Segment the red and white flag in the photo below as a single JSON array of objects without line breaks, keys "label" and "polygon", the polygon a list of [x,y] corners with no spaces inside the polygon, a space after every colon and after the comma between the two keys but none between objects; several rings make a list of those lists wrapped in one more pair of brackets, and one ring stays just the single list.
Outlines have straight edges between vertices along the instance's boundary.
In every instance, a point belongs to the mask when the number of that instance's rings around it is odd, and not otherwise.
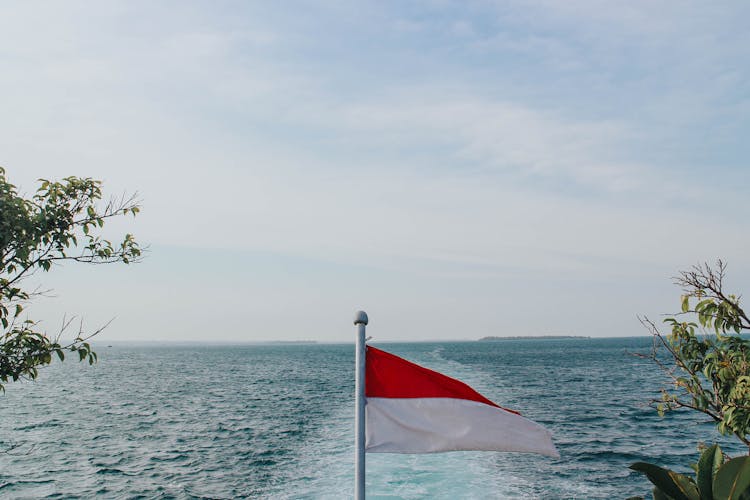
[{"label": "red and white flag", "polygon": [[366,451],[372,453],[427,453],[466,450],[529,452],[559,457],[548,430],[514,411],[503,408],[486,398],[464,383],[370,346],[366,346],[365,389]]}]

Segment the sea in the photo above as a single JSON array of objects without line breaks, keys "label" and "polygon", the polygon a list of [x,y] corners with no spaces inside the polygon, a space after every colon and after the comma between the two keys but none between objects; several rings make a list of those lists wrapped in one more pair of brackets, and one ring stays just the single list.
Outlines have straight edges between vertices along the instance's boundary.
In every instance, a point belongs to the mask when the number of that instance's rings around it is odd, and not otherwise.
[{"label": "sea", "polygon": [[[100,361],[92,366],[71,359],[42,369],[36,382],[8,383],[6,393],[0,396],[0,498],[224,499],[243,498],[314,499],[344,499],[353,497],[354,344],[271,344],[221,345],[119,344],[96,346]],[[652,338],[513,340],[478,342],[373,343],[382,349],[464,381],[498,404],[515,410],[551,429],[560,459],[520,453],[456,452],[423,455],[367,454],[367,498],[398,499],[610,499],[649,494],[652,488],[645,478],[627,468],[632,462],[647,461],[685,472],[698,456],[698,444],[717,442],[716,427],[703,416],[688,411],[672,412],[661,418],[649,404],[669,382],[654,364],[633,354],[650,352]],[[725,438],[723,447],[729,454],[746,454],[746,449]]]}]

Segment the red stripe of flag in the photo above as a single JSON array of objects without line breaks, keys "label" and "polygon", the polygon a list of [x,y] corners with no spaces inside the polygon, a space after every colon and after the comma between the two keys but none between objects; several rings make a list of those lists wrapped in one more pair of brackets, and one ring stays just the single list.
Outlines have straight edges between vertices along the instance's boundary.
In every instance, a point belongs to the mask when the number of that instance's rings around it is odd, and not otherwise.
[{"label": "red stripe of flag", "polygon": [[408,361],[404,359],[371,346],[366,346],[366,358],[365,393],[366,397],[399,398],[448,398],[461,399],[479,402],[520,415],[519,412],[501,407],[480,394],[465,383]]}]

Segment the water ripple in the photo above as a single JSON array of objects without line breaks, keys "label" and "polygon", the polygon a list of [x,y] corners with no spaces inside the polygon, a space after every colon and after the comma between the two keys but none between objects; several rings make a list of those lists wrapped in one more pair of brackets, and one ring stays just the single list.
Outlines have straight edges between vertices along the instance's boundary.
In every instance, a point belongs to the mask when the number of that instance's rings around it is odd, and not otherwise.
[{"label": "water ripple", "polygon": [[[7,394],[0,398],[2,449],[16,447],[0,456],[0,496],[11,498],[165,498],[175,499],[286,498],[348,498],[352,495],[353,347],[344,345],[286,346],[119,346],[99,349],[100,363],[92,367],[67,362],[44,369],[37,383],[9,384]],[[655,370],[626,352],[651,345],[649,338],[595,341],[393,344],[385,348],[468,382],[490,398],[550,427],[562,455],[558,461],[529,455],[466,452],[431,455],[368,455],[368,492],[374,498],[620,498],[649,492],[644,479],[626,468],[633,461],[648,460],[683,469],[696,457],[696,442],[715,439],[713,427],[683,414],[661,419],[645,404],[661,387]]]}]

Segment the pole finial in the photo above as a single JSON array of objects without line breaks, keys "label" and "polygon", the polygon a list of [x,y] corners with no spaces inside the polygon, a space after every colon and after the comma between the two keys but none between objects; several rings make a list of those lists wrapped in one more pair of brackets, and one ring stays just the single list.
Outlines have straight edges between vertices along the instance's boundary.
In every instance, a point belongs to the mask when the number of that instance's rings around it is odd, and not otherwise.
[{"label": "pole finial", "polygon": [[360,324],[367,325],[368,323],[368,318],[367,314],[363,311],[357,311],[355,314],[354,320],[354,324],[356,325]]}]

